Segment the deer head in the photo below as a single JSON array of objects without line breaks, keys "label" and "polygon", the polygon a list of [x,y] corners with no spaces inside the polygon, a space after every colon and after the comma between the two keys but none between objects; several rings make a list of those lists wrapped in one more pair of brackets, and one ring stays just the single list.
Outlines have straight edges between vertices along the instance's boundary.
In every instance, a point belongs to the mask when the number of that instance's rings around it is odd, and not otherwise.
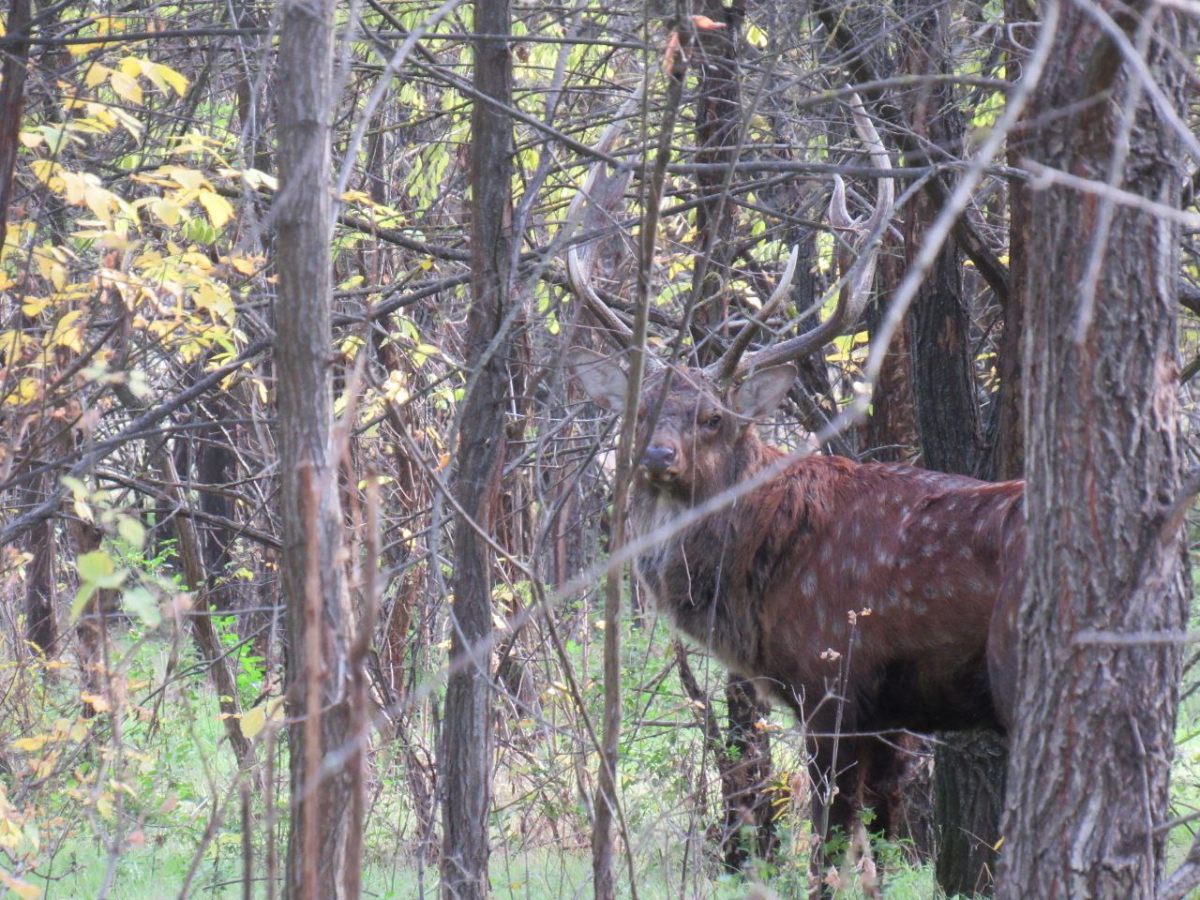
[{"label": "deer head", "polygon": [[[794,382],[797,372],[793,365],[783,364],[756,371],[737,385],[716,383],[704,370],[659,368],[649,376],[638,412],[637,446],[642,448],[638,466],[647,487],[692,500],[713,495],[737,477],[727,464],[740,442],[758,442],[752,423],[773,413]],[[570,363],[581,385],[593,400],[608,410],[623,414],[628,387],[626,374],[615,360],[581,348],[571,352]]]},{"label": "deer head", "polygon": [[[893,185],[888,177],[877,178],[875,209],[866,219],[852,219],[846,207],[845,184],[835,175],[829,209],[830,223],[848,239],[855,260],[843,277],[844,285],[832,316],[811,330],[768,346],[749,350],[761,327],[784,305],[798,262],[798,247],[792,250],[778,284],[757,315],[738,332],[721,358],[703,369],[668,367],[654,360],[638,407],[640,468],[648,483],[662,490],[698,497],[707,493],[704,487],[726,483],[724,461],[740,442],[758,440],[750,423],[775,411],[798,374],[791,362],[813,352],[857,321],[867,301],[875,269],[880,234],[895,206]],[[628,385],[626,375],[615,360],[580,348],[570,352],[571,368],[590,397],[609,410],[624,414]],[[584,247],[575,246],[567,257],[572,290],[605,328],[607,336],[618,345],[629,345],[631,332],[588,282],[593,261]],[[621,196],[628,174],[609,174],[597,163],[573,205],[572,216],[598,221],[613,214],[595,208]],[[870,153],[873,165],[885,174],[890,166],[886,149],[857,95],[850,95],[855,127]],[[606,151],[616,142],[612,128],[603,138]]]}]

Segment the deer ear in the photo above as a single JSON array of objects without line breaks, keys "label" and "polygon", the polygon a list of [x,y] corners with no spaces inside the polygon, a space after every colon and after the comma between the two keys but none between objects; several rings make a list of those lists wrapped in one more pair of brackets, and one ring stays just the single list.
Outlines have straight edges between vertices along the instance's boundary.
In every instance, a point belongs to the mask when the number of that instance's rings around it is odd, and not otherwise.
[{"label": "deer ear", "polygon": [[738,387],[733,398],[733,407],[738,414],[749,419],[759,419],[771,414],[779,405],[799,374],[793,365],[780,365],[755,372]]},{"label": "deer ear", "polygon": [[627,389],[627,376],[615,360],[583,348],[574,348],[568,354],[569,364],[574,375],[587,393],[594,401],[607,409],[618,413],[624,411]]}]

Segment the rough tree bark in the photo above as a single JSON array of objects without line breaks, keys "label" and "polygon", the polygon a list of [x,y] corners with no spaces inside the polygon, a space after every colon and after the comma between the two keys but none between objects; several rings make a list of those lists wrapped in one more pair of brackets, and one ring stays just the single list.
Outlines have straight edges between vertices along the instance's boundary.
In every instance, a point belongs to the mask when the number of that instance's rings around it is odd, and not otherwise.
[{"label": "rough tree bark", "polygon": [[[981,441],[970,333],[970,317],[962,279],[962,253],[956,241],[946,243],[914,299],[909,318],[911,338],[913,392],[923,465],[930,469],[969,476],[976,471]],[[990,892],[995,868],[1007,762],[1003,740],[989,733],[942,734],[934,749],[933,821],[937,837],[936,873],[939,886],[948,895]],[[921,166],[951,158],[962,147],[966,124],[956,106],[953,84],[930,80],[906,95],[905,114],[918,141],[904,156],[908,165]],[[913,76],[950,75],[945,17],[925,0],[906,0],[901,7],[912,24],[904,43],[904,68]],[[944,191],[926,189],[914,196],[905,234],[908,262],[917,257],[926,232],[941,210]]]},{"label": "rough tree bark", "polygon": [[343,874],[349,828],[350,774],[344,765],[322,772],[322,760],[342,747],[350,728],[345,677],[349,613],[341,554],[342,525],[332,433],[331,262],[330,124],[333,101],[333,0],[287,0],[282,4],[277,89],[279,182],[276,253],[280,282],[275,318],[283,541],[280,577],[288,624],[287,689],[291,816],[286,873],[286,896],[308,900],[342,900],[345,896]]},{"label": "rough tree bark", "polygon": [[[491,801],[492,721],[491,690],[491,648],[478,649],[492,632],[493,559],[483,534],[490,534],[499,508],[499,491],[506,450],[505,412],[511,404],[509,363],[511,339],[507,317],[511,308],[512,213],[511,184],[513,141],[511,116],[502,107],[476,102],[471,119],[471,210],[472,298],[464,353],[469,363],[469,385],[462,407],[456,494],[461,511],[455,521],[455,568],[450,661],[440,758],[444,774],[442,893],[447,900],[471,900],[488,895],[488,823]],[[477,38],[474,42],[474,87],[507,107],[511,100],[511,62],[507,42],[502,38]],[[509,0],[475,0],[474,31],[487,35],[508,35],[511,29]]]},{"label": "rough tree bark", "polygon": [[[1020,640],[1018,695],[998,897],[1151,898],[1161,875],[1175,722],[1180,672],[1180,637],[1186,627],[1190,590],[1173,504],[1179,497],[1182,448],[1178,440],[1176,333],[1179,226],[1148,209],[1112,205],[1095,192],[1056,186],[1030,193],[1027,246],[1039,248],[1039,262],[1025,271],[1025,376],[1027,581],[1017,623]],[[1028,166],[1042,165],[1102,184],[1108,180],[1146,201],[1176,210],[1184,178],[1179,139],[1143,90],[1138,74],[1089,8],[1064,3],[1049,63],[1026,117]],[[1140,19],[1121,4],[1102,2],[1147,61],[1151,75],[1180,114],[1185,73],[1174,56],[1188,46],[1184,16],[1169,8],[1155,8]]]}]

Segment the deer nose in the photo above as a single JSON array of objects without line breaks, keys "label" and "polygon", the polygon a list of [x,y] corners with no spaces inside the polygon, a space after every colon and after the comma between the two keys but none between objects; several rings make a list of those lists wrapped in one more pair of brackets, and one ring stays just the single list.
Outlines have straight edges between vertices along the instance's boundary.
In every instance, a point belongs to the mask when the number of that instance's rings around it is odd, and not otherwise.
[{"label": "deer nose", "polygon": [[642,456],[641,465],[653,474],[662,474],[668,471],[675,461],[677,456],[676,450],[673,446],[660,444],[648,446]]}]

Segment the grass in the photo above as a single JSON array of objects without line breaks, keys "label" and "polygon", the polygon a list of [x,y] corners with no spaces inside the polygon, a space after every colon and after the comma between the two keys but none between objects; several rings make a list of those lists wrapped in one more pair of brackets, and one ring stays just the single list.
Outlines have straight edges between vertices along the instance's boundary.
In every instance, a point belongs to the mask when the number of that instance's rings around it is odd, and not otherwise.
[{"label": "grass", "polygon": [[[173,647],[166,641],[129,636],[118,663],[126,678],[129,699],[119,742],[100,730],[72,747],[60,746],[57,765],[23,807],[10,795],[14,810],[26,810],[18,845],[4,844],[4,817],[0,814],[0,846],[10,852],[0,867],[19,872],[13,858],[35,859],[40,877],[26,876],[50,900],[98,897],[113,865],[109,897],[123,900],[178,897],[194,864],[188,898],[242,898],[241,815],[236,801],[235,772],[213,694],[201,674],[173,682],[158,695],[153,688],[165,683]],[[623,795],[634,851],[638,898],[651,900],[743,900],[750,881],[721,873],[706,849],[686,840],[715,816],[717,793],[710,782],[706,794],[707,812],[697,812],[690,798],[702,773],[700,736],[697,729],[645,727],[628,732],[623,750]],[[498,768],[491,873],[494,897],[528,900],[592,896],[592,880],[586,821],[568,763],[574,739],[541,739],[503,757],[512,764]],[[412,838],[415,818],[408,807],[398,742],[382,742],[374,764],[379,782],[367,834],[364,896],[383,898],[437,897],[436,863],[419,873]],[[70,720],[78,708],[77,673],[60,673],[48,682],[27,672],[25,703],[0,709],[15,732],[30,736]],[[1200,808],[1200,703],[1194,697],[1181,710],[1173,795],[1175,816]],[[781,821],[782,861],[765,878],[780,897],[803,895],[806,873],[803,813],[796,807]],[[876,857],[884,861],[885,896],[894,900],[928,900],[939,896],[930,867],[904,864],[895,848],[884,847]],[[255,898],[266,898],[264,799],[254,798]],[[629,714],[653,720],[683,717],[674,699],[660,701],[629,690]],[[1191,843],[1191,825],[1180,825],[1170,834],[1169,857],[1177,863]],[[786,733],[776,747],[778,767],[796,766],[794,736]],[[222,815],[203,851],[204,836],[218,808]],[[633,897],[621,859],[621,897]],[[654,658],[654,648],[634,642],[630,651]],[[47,747],[17,760],[33,767]],[[25,778],[0,779],[0,788],[31,782]],[[281,866],[287,850],[277,830],[277,851]],[[277,780],[287,774],[282,752],[276,763]],[[120,849],[110,861],[108,846],[115,841]],[[184,651],[176,672],[191,664]],[[676,697],[668,682],[662,697]]]}]

